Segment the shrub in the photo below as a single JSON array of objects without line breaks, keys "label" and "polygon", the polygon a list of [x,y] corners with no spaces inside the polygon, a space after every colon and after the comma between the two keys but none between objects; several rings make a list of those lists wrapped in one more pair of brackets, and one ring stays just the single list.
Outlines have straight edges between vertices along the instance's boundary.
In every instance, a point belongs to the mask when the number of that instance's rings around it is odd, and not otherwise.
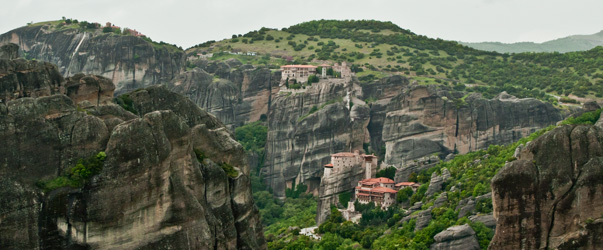
[{"label": "shrub", "polygon": [[135,108],[134,109],[133,101],[128,94],[124,94],[114,99],[114,102],[126,110],[131,112],[134,114],[138,114]]},{"label": "shrub", "polygon": [[397,170],[395,167],[391,166],[377,172],[376,176],[377,178],[382,177],[388,178],[393,180],[395,176],[396,170]]},{"label": "shrub", "polygon": [[105,152],[100,152],[95,155],[93,155],[85,159],[79,159],[77,165],[73,167],[68,169],[63,175],[50,180],[44,181],[42,180],[37,182],[36,185],[41,188],[46,192],[54,190],[63,187],[67,187],[78,188],[83,187],[90,178],[95,175],[99,174],[102,169],[106,156]]},{"label": "shrub", "polygon": [[562,125],[579,124],[592,125],[596,123],[599,120],[601,112],[601,109],[597,109],[599,110],[588,112],[587,112],[577,117],[570,117],[565,120],[561,123]]},{"label": "shrub", "polygon": [[229,164],[225,162],[222,162],[220,165],[220,167],[224,170],[228,177],[234,178],[238,176],[238,171],[235,170],[234,167]]}]

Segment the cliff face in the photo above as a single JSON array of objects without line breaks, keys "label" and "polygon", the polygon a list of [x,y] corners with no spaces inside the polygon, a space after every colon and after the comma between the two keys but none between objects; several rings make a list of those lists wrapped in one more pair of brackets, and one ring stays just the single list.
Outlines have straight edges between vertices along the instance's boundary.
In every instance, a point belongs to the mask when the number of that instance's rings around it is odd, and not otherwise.
[{"label": "cliff face", "polygon": [[504,93],[491,100],[485,99],[476,94],[471,95],[461,92],[439,90],[430,86],[414,86],[395,97],[388,104],[382,133],[382,137],[386,147],[385,162],[391,165],[401,166],[407,161],[437,153],[445,155],[452,152],[465,153],[479,149],[483,149],[492,144],[503,144],[513,142],[539,129],[553,124],[562,119],[560,113],[552,105],[543,103],[534,99],[518,99]]},{"label": "cliff face", "polygon": [[[495,99],[485,99],[478,95],[429,86],[409,85],[408,80],[398,75],[370,83],[358,84],[355,80],[323,81],[308,88],[305,92],[288,95],[280,94],[274,98],[269,111],[269,130],[266,148],[267,154],[264,172],[265,180],[280,197],[293,181],[308,183],[311,191],[316,185],[316,176],[320,177],[323,165],[328,163],[330,153],[349,152],[356,149],[364,150],[363,143],[370,143],[372,152],[383,153],[385,165],[395,165],[404,176],[396,177],[396,181],[405,181],[410,174],[433,165],[440,160],[433,154],[438,154],[442,157],[454,152],[463,153],[485,148],[492,144],[510,143],[535,131],[561,120],[563,116],[553,106],[534,99],[518,99],[503,93]],[[309,115],[313,106],[321,107],[325,104],[329,104]],[[367,106],[361,99],[372,100]],[[337,99],[341,101],[331,104],[327,101]]]},{"label": "cliff face", "polygon": [[227,127],[231,128],[239,126],[247,122],[259,120],[261,115],[267,115],[272,95],[278,91],[278,83],[280,79],[280,75],[273,73],[267,68],[255,68],[250,65],[242,65],[234,59],[227,62],[214,62],[210,63],[206,61],[198,67],[182,74],[175,78],[168,86],[173,91],[184,95],[188,97],[199,106],[218,117]]},{"label": "cliff face", "polygon": [[33,58],[58,65],[60,74],[66,77],[81,73],[100,75],[110,79],[116,86],[116,92],[120,93],[154,84],[168,82],[181,72],[184,66],[184,52],[176,48],[152,44],[139,37],[122,35],[116,35],[112,33],[102,33],[99,29],[92,31],[83,31],[74,28],[60,29],[49,24],[40,25],[22,27],[0,35],[0,45],[11,43],[19,45],[22,55],[29,59]]},{"label": "cliff face", "polygon": [[[112,89],[103,88],[109,80],[98,76],[77,75],[60,84],[61,88],[69,93],[69,97],[60,93],[36,98],[26,97],[0,104],[0,139],[4,142],[0,149],[0,214],[0,249],[74,249],[78,248],[109,249],[121,248],[134,249],[256,249],[265,247],[259,215],[252,201],[249,179],[249,170],[242,147],[233,138],[231,133],[213,116],[202,110],[189,100],[162,87],[152,87],[129,94],[137,116],[106,100]],[[101,151],[107,153],[102,170],[81,188],[63,187],[48,192],[38,188],[36,184],[63,176],[81,159],[94,155]],[[232,166],[236,174],[227,177],[223,166]],[[75,102],[88,105],[85,110]]]},{"label": "cliff face", "polygon": [[277,196],[284,197],[285,188],[291,188],[293,182],[298,183],[303,182],[307,184],[310,191],[317,192],[324,165],[330,162],[331,154],[339,152],[349,152],[353,150],[362,150],[362,145],[369,136],[366,128],[369,118],[369,108],[361,103],[353,105],[351,109],[347,101],[353,83],[348,80],[339,79],[315,83],[303,93],[291,94],[281,93],[274,98],[269,114],[268,135],[266,147],[266,159],[264,171],[265,180],[273,189]]},{"label": "cliff face", "polygon": [[601,212],[603,208],[603,140],[603,120],[594,126],[572,126],[568,125],[554,129],[528,144],[518,155],[518,159],[507,164],[492,180],[494,215],[497,221],[496,233],[489,247],[499,249],[599,249],[602,245],[603,220]]}]

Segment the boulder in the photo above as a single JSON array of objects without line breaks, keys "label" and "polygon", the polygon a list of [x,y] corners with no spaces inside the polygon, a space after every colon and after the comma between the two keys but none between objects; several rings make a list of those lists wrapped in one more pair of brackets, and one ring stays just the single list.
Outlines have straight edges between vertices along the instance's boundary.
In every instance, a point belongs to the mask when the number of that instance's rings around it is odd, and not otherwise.
[{"label": "boulder", "polygon": [[435,243],[430,246],[430,250],[479,250],[480,248],[479,244],[477,240],[475,231],[467,224],[462,225],[450,227],[434,236]]}]

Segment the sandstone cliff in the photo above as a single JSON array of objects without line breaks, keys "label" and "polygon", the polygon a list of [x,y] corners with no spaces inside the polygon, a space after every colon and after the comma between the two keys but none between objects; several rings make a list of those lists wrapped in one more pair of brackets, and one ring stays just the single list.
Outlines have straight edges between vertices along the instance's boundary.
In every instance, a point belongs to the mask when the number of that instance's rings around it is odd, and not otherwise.
[{"label": "sandstone cliff", "polygon": [[282,92],[273,99],[269,115],[268,132],[266,147],[266,161],[263,169],[266,182],[271,186],[277,196],[284,197],[285,188],[291,188],[293,183],[306,183],[310,191],[317,191],[322,174],[323,166],[330,162],[331,154],[341,152],[350,152],[354,150],[362,150],[363,143],[368,141],[369,136],[366,128],[369,118],[369,108],[361,101],[352,106],[348,101],[353,81],[340,79],[317,82],[306,88],[305,92],[293,94]]},{"label": "sandstone cliff", "polygon": [[278,85],[280,78],[280,73],[272,73],[268,68],[256,68],[250,65],[243,65],[235,59],[224,62],[211,62],[205,61],[197,62],[199,66],[178,76],[168,84],[168,88],[173,91],[187,96],[200,107],[215,115],[219,119],[229,128],[237,127],[249,122],[258,121],[262,115],[267,115],[271,102],[272,95],[278,92]]},{"label": "sandstone cliff", "polygon": [[[0,148],[0,215],[0,248],[5,249],[203,249],[256,249],[265,247],[259,215],[252,201],[249,179],[249,170],[243,150],[222,123],[187,99],[160,86],[143,89],[129,95],[137,116],[110,102],[113,86],[108,79],[98,76],[77,75],[59,84],[59,93],[38,91],[38,98],[24,97],[0,103],[0,138],[4,143]],[[78,161],[102,151],[107,155],[102,170],[82,187],[66,187],[45,191],[35,185],[66,175]],[[37,89],[29,84],[39,82],[28,77],[29,81],[17,81],[22,85]],[[226,175],[223,166],[230,166],[236,174]],[[43,75],[46,68],[42,67],[37,74]],[[11,77],[10,73],[0,79]],[[1,60],[1,65],[10,64]]]},{"label": "sandstone cliff", "polygon": [[519,99],[504,93],[491,100],[485,99],[478,94],[472,94],[435,88],[435,86],[411,86],[390,101],[387,107],[385,120],[383,126],[382,136],[386,149],[384,162],[389,165],[394,165],[402,169],[409,165],[409,161],[434,154],[444,156],[450,153],[465,153],[479,149],[487,148],[490,144],[504,144],[513,142],[539,129],[553,124],[562,119],[560,112],[551,105],[534,99]]},{"label": "sandstone cliff", "polygon": [[603,140],[603,127],[600,119],[598,125],[567,125],[554,129],[528,144],[518,153],[518,159],[507,164],[492,180],[494,215],[497,221],[496,233],[490,245],[494,249],[599,249],[602,245],[603,220],[601,212],[603,208]]},{"label": "sandstone cliff", "polygon": [[52,63],[58,65],[59,71],[64,77],[72,76],[77,73],[82,73],[100,75],[110,79],[116,86],[116,92],[121,93],[130,90],[155,84],[168,82],[181,72],[184,67],[184,51],[170,45],[162,45],[146,41],[140,37],[104,33],[99,29],[82,31],[78,28],[59,27],[50,23],[42,23],[19,28],[0,35],[0,45],[11,43],[19,45],[22,55],[28,59],[35,59]]}]

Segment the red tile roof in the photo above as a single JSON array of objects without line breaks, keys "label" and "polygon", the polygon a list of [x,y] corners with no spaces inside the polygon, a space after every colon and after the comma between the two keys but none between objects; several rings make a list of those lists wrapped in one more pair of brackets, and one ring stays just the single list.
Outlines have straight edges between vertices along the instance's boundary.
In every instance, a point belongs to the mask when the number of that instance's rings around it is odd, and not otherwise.
[{"label": "red tile roof", "polygon": [[398,192],[394,190],[389,188],[381,187],[376,187],[371,190],[371,192],[384,193],[396,193]]},{"label": "red tile roof", "polygon": [[370,182],[374,182],[386,184],[394,184],[394,181],[388,178],[382,177],[377,178],[365,179],[359,182],[362,184]]},{"label": "red tile roof", "polygon": [[331,163],[324,165],[324,167],[331,168],[333,168],[333,164]]},{"label": "red tile roof", "polygon": [[281,68],[317,68],[317,66],[309,65],[284,65],[286,66],[281,66]]}]

